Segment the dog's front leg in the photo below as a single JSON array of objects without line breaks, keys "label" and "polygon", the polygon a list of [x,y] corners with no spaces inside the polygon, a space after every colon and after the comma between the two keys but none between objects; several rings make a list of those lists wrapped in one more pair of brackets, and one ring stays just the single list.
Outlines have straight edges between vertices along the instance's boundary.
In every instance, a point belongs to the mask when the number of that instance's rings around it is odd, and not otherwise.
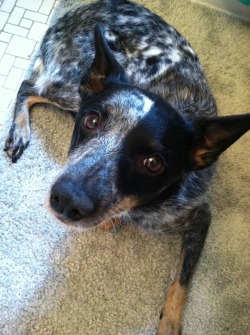
[{"label": "dog's front leg", "polygon": [[7,138],[5,144],[4,150],[7,152],[8,156],[12,158],[12,162],[16,162],[21,155],[28,144],[30,137],[29,109],[36,103],[43,102],[47,100],[37,95],[34,84],[31,80],[24,80],[21,85],[17,96],[14,113],[14,119]]},{"label": "dog's front leg", "polygon": [[53,100],[43,97],[39,95],[32,80],[24,80],[21,85],[17,97],[14,112],[14,119],[7,138],[5,142],[5,146],[4,149],[7,153],[10,158],[12,158],[12,162],[15,163],[22,154],[24,150],[27,146],[29,142],[30,138],[30,129],[29,112],[33,105],[38,103],[42,103],[51,104],[63,109],[60,104]]},{"label": "dog's front leg", "polygon": [[190,224],[192,228],[183,234],[183,246],[180,260],[176,276],[168,291],[160,322],[157,331],[157,335],[181,335],[181,323],[182,315],[188,291],[188,288],[193,271],[201,253],[207,233],[211,219],[210,211],[208,205],[204,204],[192,212],[190,219]]}]

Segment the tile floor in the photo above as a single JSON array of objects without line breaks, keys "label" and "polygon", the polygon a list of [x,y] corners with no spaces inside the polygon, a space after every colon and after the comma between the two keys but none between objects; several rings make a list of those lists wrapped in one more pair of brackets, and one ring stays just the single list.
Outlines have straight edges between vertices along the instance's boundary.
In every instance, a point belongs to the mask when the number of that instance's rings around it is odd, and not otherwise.
[{"label": "tile floor", "polygon": [[48,27],[53,12],[59,1],[57,0],[0,0],[0,112],[5,111],[10,105],[13,100],[14,100],[20,84],[29,65],[31,59],[38,47],[43,35]]}]

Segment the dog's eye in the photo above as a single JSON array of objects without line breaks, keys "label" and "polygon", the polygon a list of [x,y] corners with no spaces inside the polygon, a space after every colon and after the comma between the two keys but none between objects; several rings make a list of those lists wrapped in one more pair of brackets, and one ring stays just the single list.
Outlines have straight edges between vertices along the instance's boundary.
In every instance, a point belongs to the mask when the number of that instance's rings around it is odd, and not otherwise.
[{"label": "dog's eye", "polygon": [[152,174],[156,174],[162,172],[162,171],[164,167],[164,163],[162,157],[158,155],[153,155],[155,156],[151,156],[145,159],[144,159],[143,163],[146,169]]},{"label": "dog's eye", "polygon": [[93,112],[89,114],[85,117],[84,121],[84,125],[87,129],[94,130],[99,126],[100,120],[100,116],[98,112]]}]

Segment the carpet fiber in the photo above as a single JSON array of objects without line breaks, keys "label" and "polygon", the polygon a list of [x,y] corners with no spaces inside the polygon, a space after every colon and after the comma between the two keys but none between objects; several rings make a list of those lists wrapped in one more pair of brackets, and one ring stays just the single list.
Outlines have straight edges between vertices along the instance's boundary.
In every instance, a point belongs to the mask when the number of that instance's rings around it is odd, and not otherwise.
[{"label": "carpet fiber", "polygon": [[[51,183],[65,161],[73,126],[73,119],[63,112],[56,112],[38,106],[31,112],[32,134],[31,143],[18,163],[13,165],[2,151],[0,155],[0,335],[154,335],[156,326],[167,287],[174,276],[180,249],[180,239],[176,236],[147,234],[127,225],[116,233],[88,232],[81,233],[62,226],[46,210],[45,201]],[[250,256],[249,241],[250,235],[249,188],[249,133],[241,139],[221,157],[211,195],[213,220],[202,256],[193,279],[183,322],[183,335],[250,335],[249,321],[250,301]],[[217,101],[220,115],[225,115],[249,112],[250,100],[249,90],[250,86],[250,27],[246,23],[191,1],[177,0],[142,0],[137,1],[159,14],[185,36],[198,53]],[[0,110],[1,142],[2,146],[12,119],[12,113]],[[87,2],[76,0],[62,0],[55,15],[60,16],[67,10]]]}]

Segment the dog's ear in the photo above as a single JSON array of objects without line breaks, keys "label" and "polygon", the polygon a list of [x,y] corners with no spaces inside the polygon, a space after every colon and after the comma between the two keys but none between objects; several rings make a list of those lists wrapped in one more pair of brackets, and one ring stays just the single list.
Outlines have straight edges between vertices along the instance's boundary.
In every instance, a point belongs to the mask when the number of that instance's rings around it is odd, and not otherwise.
[{"label": "dog's ear", "polygon": [[250,129],[250,114],[241,115],[209,118],[202,118],[194,121],[192,125],[192,132],[191,141],[188,152],[188,169],[191,170],[201,169],[209,166],[216,161],[220,154],[224,151],[243,135],[246,132]]},{"label": "dog's ear", "polygon": [[124,71],[114,56],[105,38],[103,28],[99,25],[95,25],[94,34],[95,57],[87,75],[82,79],[81,84],[82,89],[86,92],[93,93],[98,93],[103,91],[107,85],[111,80],[117,82],[128,82]]}]

